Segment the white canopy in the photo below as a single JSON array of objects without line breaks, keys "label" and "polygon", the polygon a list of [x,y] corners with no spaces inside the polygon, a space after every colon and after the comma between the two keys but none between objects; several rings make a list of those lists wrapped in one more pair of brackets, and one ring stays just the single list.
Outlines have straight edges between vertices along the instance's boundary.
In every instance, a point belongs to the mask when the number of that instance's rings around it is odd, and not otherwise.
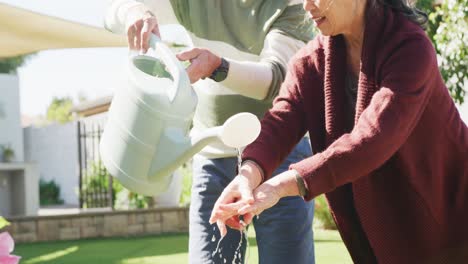
[{"label": "white canopy", "polygon": [[103,47],[122,47],[127,46],[125,37],[106,31],[105,29],[82,24],[61,19],[33,12],[23,9],[0,3],[0,57],[9,57],[49,49],[78,48]]}]

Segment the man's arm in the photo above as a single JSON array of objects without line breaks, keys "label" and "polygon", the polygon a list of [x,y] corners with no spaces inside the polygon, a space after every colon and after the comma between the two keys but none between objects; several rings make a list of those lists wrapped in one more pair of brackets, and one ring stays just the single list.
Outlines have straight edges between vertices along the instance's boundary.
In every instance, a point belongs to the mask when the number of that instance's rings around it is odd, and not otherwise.
[{"label": "man's arm", "polygon": [[[228,58],[223,58],[229,62],[229,69],[226,78],[220,82],[233,91],[239,94],[259,100],[271,100],[275,98],[284,79],[289,58],[293,56],[305,43],[284,34],[280,31],[274,30],[267,35],[260,57],[260,61],[256,62],[246,61],[239,61]],[[200,79],[210,77],[215,70],[222,64],[221,57],[207,49],[203,48],[195,48],[177,54],[178,59],[182,61],[190,61],[191,65],[186,69],[192,83],[196,82]]]},{"label": "man's arm", "polygon": [[277,30],[273,30],[265,37],[264,46],[260,55],[260,62],[237,61],[232,59],[226,58],[230,63],[229,70],[227,77],[222,84],[234,91],[245,96],[260,100],[270,100],[277,96],[281,84],[284,80],[288,61],[297,51],[305,45],[303,41],[295,39],[282,33]]}]

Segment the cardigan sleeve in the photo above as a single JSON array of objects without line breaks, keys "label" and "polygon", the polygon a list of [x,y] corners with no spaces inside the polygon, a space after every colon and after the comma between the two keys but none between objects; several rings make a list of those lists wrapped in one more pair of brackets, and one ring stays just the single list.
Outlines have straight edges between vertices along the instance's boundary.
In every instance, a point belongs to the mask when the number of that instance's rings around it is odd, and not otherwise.
[{"label": "cardigan sleeve", "polygon": [[299,86],[300,78],[298,78],[298,73],[303,72],[303,67],[298,63],[292,63],[288,68],[285,80],[280,89],[278,97],[274,100],[272,109],[266,113],[261,123],[261,132],[256,141],[248,146],[243,152],[243,160],[254,160],[263,170],[264,174],[264,180],[270,178],[273,172],[281,163],[304,135],[306,131],[305,120],[305,115],[302,97],[299,90]]},{"label": "cardigan sleeve", "polygon": [[309,191],[305,198],[309,200],[320,194],[331,191],[337,187],[355,180],[370,173],[385,163],[405,142],[418,122],[427,104],[430,92],[430,79],[432,75],[438,74],[435,53],[429,40],[423,37],[416,37],[402,43],[388,58],[383,65],[381,73],[382,79],[379,89],[373,96],[370,103],[360,116],[353,130],[349,133],[343,135],[322,152],[290,166],[296,170],[305,178]]}]

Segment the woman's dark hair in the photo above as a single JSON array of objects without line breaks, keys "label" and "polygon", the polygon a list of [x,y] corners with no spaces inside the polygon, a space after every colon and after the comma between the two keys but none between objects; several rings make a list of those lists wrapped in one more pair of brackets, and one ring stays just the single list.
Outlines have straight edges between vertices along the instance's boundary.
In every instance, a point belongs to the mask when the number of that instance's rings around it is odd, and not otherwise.
[{"label": "woman's dark hair", "polygon": [[409,2],[412,0],[373,0],[375,4],[376,4],[389,7],[404,14],[408,19],[419,25],[423,28],[425,29],[427,21],[428,21],[428,15],[414,6]]}]

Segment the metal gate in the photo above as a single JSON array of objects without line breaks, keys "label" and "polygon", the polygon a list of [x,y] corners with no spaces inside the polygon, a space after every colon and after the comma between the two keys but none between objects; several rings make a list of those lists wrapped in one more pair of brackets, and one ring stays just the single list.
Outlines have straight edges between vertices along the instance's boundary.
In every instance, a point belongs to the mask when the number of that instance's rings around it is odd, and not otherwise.
[{"label": "metal gate", "polygon": [[78,122],[78,141],[79,177],[79,192],[80,208],[103,208],[101,207],[113,208],[113,186],[112,178],[105,168],[101,161],[99,151],[99,144],[103,129],[103,122],[88,122],[84,120]]}]

